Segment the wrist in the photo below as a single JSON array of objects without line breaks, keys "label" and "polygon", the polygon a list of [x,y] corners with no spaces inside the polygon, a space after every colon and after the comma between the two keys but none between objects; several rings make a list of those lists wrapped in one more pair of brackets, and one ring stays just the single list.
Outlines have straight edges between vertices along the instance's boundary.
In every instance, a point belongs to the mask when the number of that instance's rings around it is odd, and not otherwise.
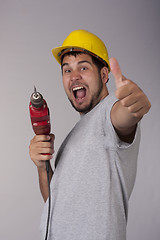
[{"label": "wrist", "polygon": [[[48,176],[47,175],[46,167],[37,167],[37,169],[38,173],[41,178]],[[53,171],[50,163],[49,161],[49,173],[51,177],[53,175]]]},{"label": "wrist", "polygon": [[46,175],[46,168],[38,167],[37,168],[38,174],[41,175]]}]

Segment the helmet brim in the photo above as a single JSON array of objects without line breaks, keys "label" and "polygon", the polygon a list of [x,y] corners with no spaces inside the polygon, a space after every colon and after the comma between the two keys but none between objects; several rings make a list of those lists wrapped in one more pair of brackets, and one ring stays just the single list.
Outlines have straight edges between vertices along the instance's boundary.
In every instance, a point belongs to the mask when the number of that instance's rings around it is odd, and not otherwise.
[{"label": "helmet brim", "polygon": [[63,55],[59,54],[64,50],[66,49],[79,48],[78,46],[59,46],[61,47],[54,48],[52,49],[52,53],[53,55],[60,65],[61,65],[61,56]]},{"label": "helmet brim", "polygon": [[73,48],[77,49],[81,49],[87,52],[89,52],[87,53],[96,57],[97,56],[104,64],[108,66],[108,70],[110,73],[110,67],[108,63],[106,62],[101,58],[89,51],[88,50],[88,49],[78,47],[80,46],[75,46],[71,45],[73,46],[62,46],[55,48],[52,49],[52,53],[55,58],[60,65],[61,65],[61,58],[63,55],[63,50],[68,49],[75,49]]}]

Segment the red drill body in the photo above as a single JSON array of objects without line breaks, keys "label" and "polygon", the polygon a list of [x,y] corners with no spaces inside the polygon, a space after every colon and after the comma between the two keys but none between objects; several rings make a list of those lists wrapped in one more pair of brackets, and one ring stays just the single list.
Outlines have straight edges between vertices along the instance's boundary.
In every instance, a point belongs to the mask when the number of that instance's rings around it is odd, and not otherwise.
[{"label": "red drill body", "polygon": [[30,116],[33,129],[36,135],[47,135],[50,133],[51,127],[50,122],[49,109],[46,102],[43,98],[41,94],[35,91],[37,90],[35,89],[33,94],[31,96],[29,107],[30,112]]},{"label": "red drill body", "polygon": [[50,132],[50,121],[49,110],[46,102],[43,98],[44,104],[39,108],[35,108],[30,101],[30,108],[29,106],[30,112],[30,114],[32,126],[34,131],[36,135],[48,135]]}]

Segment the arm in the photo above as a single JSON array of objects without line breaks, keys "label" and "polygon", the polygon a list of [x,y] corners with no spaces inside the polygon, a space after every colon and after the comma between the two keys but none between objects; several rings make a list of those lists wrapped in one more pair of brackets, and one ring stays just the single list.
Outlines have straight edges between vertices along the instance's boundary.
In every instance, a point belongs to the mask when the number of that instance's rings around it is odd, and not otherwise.
[{"label": "arm", "polygon": [[144,93],[135,83],[130,80],[127,79],[122,75],[120,67],[116,59],[112,58],[111,58],[110,62],[111,70],[115,79],[116,85],[116,96],[119,100],[114,105],[111,112],[111,120],[116,132],[120,138],[122,140],[126,142],[130,143],[133,141],[137,124],[142,118],[149,110],[151,106],[151,105],[147,97]]},{"label": "arm", "polygon": [[[48,190],[48,185],[47,174],[46,169],[39,169],[38,167],[39,182],[40,190],[43,198],[46,203],[46,201],[49,195]],[[49,172],[49,178],[51,182],[51,179],[53,175],[53,171],[50,165]]]},{"label": "arm", "polygon": [[[52,159],[52,155],[54,152],[54,148],[53,146],[54,142],[54,138],[55,138],[53,134],[50,134],[50,136],[42,135],[37,135],[31,140],[29,148],[30,148],[30,151],[29,151],[31,159],[35,164],[37,167],[39,179],[40,190],[44,201],[46,201],[48,197],[48,186],[47,177],[46,166],[45,161]],[[50,164],[49,175],[50,173],[49,177],[51,181],[51,179],[53,174],[53,172]],[[43,155],[47,153],[51,154],[49,155]]]}]

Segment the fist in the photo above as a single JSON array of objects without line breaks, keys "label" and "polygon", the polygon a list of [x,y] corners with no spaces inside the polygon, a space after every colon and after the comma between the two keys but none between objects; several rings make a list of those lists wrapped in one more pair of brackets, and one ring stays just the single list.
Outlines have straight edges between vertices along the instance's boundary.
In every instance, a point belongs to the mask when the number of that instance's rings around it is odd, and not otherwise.
[{"label": "fist", "polygon": [[54,141],[55,137],[54,134],[49,134],[51,135],[38,135],[34,136],[34,137],[31,141],[29,147],[29,152],[31,160],[33,161],[38,168],[45,169],[46,167],[46,166],[45,162],[53,158],[54,148]]}]

